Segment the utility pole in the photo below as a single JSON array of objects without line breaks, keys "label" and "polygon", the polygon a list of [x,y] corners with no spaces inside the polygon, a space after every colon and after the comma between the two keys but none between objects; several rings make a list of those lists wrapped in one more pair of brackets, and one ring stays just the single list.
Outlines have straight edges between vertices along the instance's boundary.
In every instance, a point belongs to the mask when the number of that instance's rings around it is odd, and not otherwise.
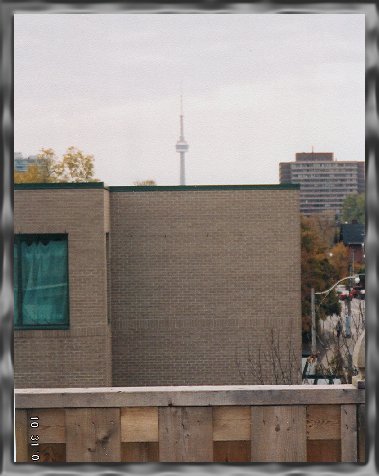
[{"label": "utility pole", "polygon": [[[348,282],[348,294],[346,302],[347,312],[346,316],[345,317],[345,337],[350,339],[351,335],[351,317],[352,313],[351,306],[351,297],[352,279],[350,278]],[[350,276],[352,275],[350,271]],[[351,271],[351,267],[350,265],[350,269]]]},{"label": "utility pole", "polygon": [[312,327],[312,342],[311,351],[312,355],[316,355],[317,350],[316,345],[316,326],[315,305],[315,291],[313,287],[311,289],[311,307]]}]

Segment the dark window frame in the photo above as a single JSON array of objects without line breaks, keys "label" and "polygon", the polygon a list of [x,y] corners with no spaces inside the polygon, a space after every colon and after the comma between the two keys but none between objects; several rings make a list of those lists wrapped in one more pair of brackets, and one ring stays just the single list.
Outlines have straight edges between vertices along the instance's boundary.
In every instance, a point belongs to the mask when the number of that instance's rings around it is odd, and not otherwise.
[{"label": "dark window frame", "polygon": [[[18,287],[18,310],[17,323],[16,318],[14,314],[14,330],[68,330],[70,326],[70,305],[69,292],[70,288],[69,283],[69,258],[68,233],[46,233],[32,234],[22,233],[14,235],[14,245],[16,245],[18,249],[17,275]],[[67,313],[66,320],[64,323],[33,325],[22,324],[22,301],[23,297],[22,276],[21,242],[36,241],[42,241],[46,240],[47,241],[54,240],[65,241],[67,249],[67,260],[66,264],[67,268]]]}]

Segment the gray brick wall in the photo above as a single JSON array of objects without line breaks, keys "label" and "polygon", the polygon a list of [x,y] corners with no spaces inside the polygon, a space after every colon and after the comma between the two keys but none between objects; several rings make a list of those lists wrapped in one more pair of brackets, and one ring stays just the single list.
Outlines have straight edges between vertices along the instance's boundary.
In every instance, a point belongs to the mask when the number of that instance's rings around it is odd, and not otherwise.
[{"label": "gray brick wall", "polygon": [[15,387],[53,387],[224,384],[299,383],[296,368],[300,365],[301,347],[299,191],[273,189],[157,191],[141,192],[94,189],[16,190],[15,195],[15,233],[69,233],[70,329],[63,331],[43,330],[15,331]]},{"label": "gray brick wall", "polygon": [[52,190],[16,190],[14,202],[14,233],[68,233],[70,320],[70,330],[15,330],[14,343],[15,388],[39,387],[61,387],[106,386],[111,385],[111,336],[110,327],[107,322],[106,277],[104,202],[108,193],[102,189],[79,190]]},{"label": "gray brick wall", "polygon": [[294,369],[300,365],[301,347],[299,196],[297,190],[245,190],[130,192],[111,192],[111,249],[113,380],[114,386],[165,385],[291,383],[299,383],[299,376]]}]

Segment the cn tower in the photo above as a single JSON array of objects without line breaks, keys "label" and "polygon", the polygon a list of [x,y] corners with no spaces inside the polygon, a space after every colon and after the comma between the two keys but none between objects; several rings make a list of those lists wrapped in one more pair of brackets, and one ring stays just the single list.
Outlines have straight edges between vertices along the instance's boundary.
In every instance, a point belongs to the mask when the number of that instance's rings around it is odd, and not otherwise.
[{"label": "cn tower", "polygon": [[180,137],[176,144],[176,150],[180,155],[180,185],[185,185],[185,153],[189,150],[189,146],[184,138],[184,126],[183,103],[183,98],[181,94],[181,99],[180,122]]}]

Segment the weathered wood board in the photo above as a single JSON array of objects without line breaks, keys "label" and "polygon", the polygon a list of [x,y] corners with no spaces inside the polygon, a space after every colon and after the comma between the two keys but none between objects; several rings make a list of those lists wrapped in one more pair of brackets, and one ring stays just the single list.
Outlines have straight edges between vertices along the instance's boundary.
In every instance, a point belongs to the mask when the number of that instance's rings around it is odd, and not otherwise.
[{"label": "weathered wood board", "polygon": [[307,455],[306,442],[306,411],[305,406],[287,406],[259,407],[253,406],[251,409],[251,460],[254,462],[306,462]]},{"label": "weathered wood board", "polygon": [[84,408],[82,409],[66,409],[66,447],[67,461],[72,462],[119,462],[121,457],[120,414],[120,408]]},{"label": "weathered wood board", "polygon": [[218,386],[157,387],[76,388],[68,389],[19,389],[15,390],[15,406],[20,409],[37,408],[70,408],[129,407],[178,406],[182,407],[195,406],[243,405],[248,406],[296,405],[325,404],[350,404],[365,403],[365,390],[358,390],[352,385],[308,385],[270,385]]},{"label": "weathered wood board", "polygon": [[133,407],[131,408],[121,408],[121,442],[158,442],[158,407]]},{"label": "weathered wood board", "polygon": [[250,462],[251,456],[251,441],[214,441],[214,462]]},{"label": "weathered wood board", "polygon": [[166,408],[159,408],[159,450],[161,462],[213,462],[213,451],[212,408],[208,407],[168,407]]},{"label": "weathered wood board", "polygon": [[16,448],[14,458],[16,462],[28,462],[28,429],[27,411],[18,409],[15,412],[15,432]]},{"label": "weathered wood board", "polygon": [[250,441],[251,437],[251,421],[250,423],[251,414],[250,407],[246,406],[235,407],[227,406],[222,406],[218,407],[213,407],[213,441],[231,441],[235,440],[237,441],[246,440]]},{"label": "weathered wood board", "polygon": [[341,414],[340,405],[307,405],[307,439],[321,440],[320,439],[332,440],[341,438]]},{"label": "weathered wood board", "polygon": [[341,440],[307,440],[307,463],[326,463],[341,462]]},{"label": "weathered wood board", "polygon": [[341,462],[358,462],[357,432],[357,409],[356,405],[341,405]]},{"label": "weathered wood board", "polygon": [[65,409],[37,409],[28,411],[28,422],[31,416],[38,416],[38,428],[32,428],[28,424],[28,438],[29,440],[31,435],[38,435],[39,439],[39,443],[66,443],[65,426]]},{"label": "weathered wood board", "polygon": [[[38,463],[61,463],[66,462],[66,445],[61,443],[54,443],[50,444],[41,444],[39,448],[39,454],[40,458]],[[29,459],[31,462],[31,454]],[[29,452],[30,454],[30,449]]]},{"label": "weathered wood board", "polygon": [[365,406],[366,405],[362,404],[358,406],[358,463],[366,463],[366,419]]},{"label": "weathered wood board", "polygon": [[121,462],[159,462],[159,444],[156,442],[148,442],[136,443],[130,442],[132,443],[121,443]]}]

